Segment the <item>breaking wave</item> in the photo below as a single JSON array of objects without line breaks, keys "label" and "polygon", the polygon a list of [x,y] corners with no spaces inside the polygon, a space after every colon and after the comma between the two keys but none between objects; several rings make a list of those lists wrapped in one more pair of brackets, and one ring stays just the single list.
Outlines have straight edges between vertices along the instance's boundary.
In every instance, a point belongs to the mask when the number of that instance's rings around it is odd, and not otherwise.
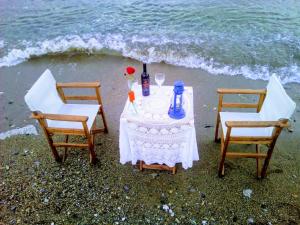
[{"label": "breaking wave", "polygon": [[[76,35],[71,35],[35,43],[23,41],[24,46],[17,48],[8,51],[6,55],[0,58],[0,67],[5,67],[13,66],[35,57],[50,55],[64,54],[76,52],[90,54],[104,54],[119,55],[135,59],[143,62],[152,63],[164,62],[169,64],[193,68],[199,68],[216,75],[221,74],[234,76],[239,75],[252,79],[259,79],[268,80],[273,72],[279,75],[283,83],[295,82],[300,83],[300,69],[298,65],[294,64],[284,67],[272,68],[266,65],[228,65],[220,63],[213,58],[209,58],[201,55],[193,50],[195,45],[199,46],[200,43],[194,43],[193,41],[170,39],[163,37],[157,37],[147,38],[135,36],[125,38],[121,35],[106,35],[106,36],[98,35],[91,36],[87,35],[80,36]],[[4,41],[0,40],[0,48],[4,48]]]}]

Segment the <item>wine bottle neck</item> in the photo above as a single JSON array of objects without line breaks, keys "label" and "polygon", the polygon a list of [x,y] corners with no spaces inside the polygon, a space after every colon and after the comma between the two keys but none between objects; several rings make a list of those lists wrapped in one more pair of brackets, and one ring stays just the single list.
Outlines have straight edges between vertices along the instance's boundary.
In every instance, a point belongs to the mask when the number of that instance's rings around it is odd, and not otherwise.
[{"label": "wine bottle neck", "polygon": [[147,74],[145,73],[147,73],[147,67],[145,63],[143,65],[143,73]]}]

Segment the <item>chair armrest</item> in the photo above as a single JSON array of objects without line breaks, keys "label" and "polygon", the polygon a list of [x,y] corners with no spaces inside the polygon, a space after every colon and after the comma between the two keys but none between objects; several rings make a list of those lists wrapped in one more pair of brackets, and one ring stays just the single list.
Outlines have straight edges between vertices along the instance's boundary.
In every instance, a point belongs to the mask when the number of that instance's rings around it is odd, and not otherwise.
[{"label": "chair armrest", "polygon": [[217,88],[217,93],[220,94],[255,94],[259,95],[262,94],[266,94],[266,89],[233,89],[219,88],[218,90]]},{"label": "chair armrest", "polygon": [[44,113],[38,114],[34,114],[33,112],[32,117],[32,118],[37,119],[46,119],[60,121],[78,122],[86,122],[88,120],[88,116],[69,115],[55,114],[42,114]]},{"label": "chair armrest", "polygon": [[236,128],[256,128],[273,127],[289,127],[287,118],[282,120],[276,121],[226,121],[225,124],[227,127]]},{"label": "chair armrest", "polygon": [[98,81],[94,81],[96,82],[78,82],[62,83],[58,83],[55,85],[59,88],[95,88],[100,87],[100,82]]}]

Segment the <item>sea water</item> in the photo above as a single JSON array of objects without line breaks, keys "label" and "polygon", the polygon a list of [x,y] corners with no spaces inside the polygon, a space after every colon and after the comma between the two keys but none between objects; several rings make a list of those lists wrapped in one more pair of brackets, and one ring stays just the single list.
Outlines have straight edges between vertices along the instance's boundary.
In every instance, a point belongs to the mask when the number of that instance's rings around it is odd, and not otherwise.
[{"label": "sea water", "polygon": [[89,54],[115,54],[139,60],[146,63],[161,62],[193,68],[201,68],[213,74],[242,75],[249,78],[267,80],[272,73],[277,73],[284,83],[293,82],[300,82],[300,1],[294,0],[184,0],[145,1],[123,0],[122,1],[106,0],[99,1],[93,0],[24,0],[20,1],[0,0],[0,67],[16,65],[33,57],[52,54],[84,53]]}]

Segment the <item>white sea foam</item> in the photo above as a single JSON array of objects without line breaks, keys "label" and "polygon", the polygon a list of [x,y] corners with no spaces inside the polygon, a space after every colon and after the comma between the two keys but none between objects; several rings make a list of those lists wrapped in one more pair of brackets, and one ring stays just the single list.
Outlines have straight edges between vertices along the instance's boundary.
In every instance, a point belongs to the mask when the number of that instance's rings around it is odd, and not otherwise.
[{"label": "white sea foam", "polygon": [[0,40],[0,49],[4,47],[4,41],[2,40]]},{"label": "white sea foam", "polygon": [[[106,53],[110,51],[116,52],[123,56],[149,63],[160,62],[192,68],[200,68],[213,74],[238,75],[242,75],[247,78],[268,80],[272,73],[277,73],[281,78],[283,83],[296,82],[300,83],[300,70],[299,66],[295,64],[280,68],[272,69],[267,66],[258,65],[254,66],[244,65],[239,66],[233,65],[225,65],[218,62],[213,59],[208,59],[198,54],[192,52],[180,46],[194,44],[195,40],[175,39],[169,39],[165,37],[150,37],[150,38],[135,36],[126,39],[126,38],[119,34],[108,34],[104,36],[100,34],[95,35],[82,35],[82,37],[75,35],[70,35],[63,37],[58,37],[54,39],[36,43],[34,46],[29,41],[23,41],[24,49],[13,49],[5,56],[0,59],[0,67],[7,66],[12,66],[25,61],[33,57],[41,56],[49,54],[63,54],[69,52],[84,52],[89,54]],[[201,40],[197,40],[196,45],[201,45]]]},{"label": "white sea foam", "polygon": [[35,127],[36,126],[31,125],[27,125],[27,126],[20,128],[13,129],[5,132],[0,133],[0,140],[3,140],[12,136],[19,135],[29,134],[32,135],[38,135],[38,133]]}]

